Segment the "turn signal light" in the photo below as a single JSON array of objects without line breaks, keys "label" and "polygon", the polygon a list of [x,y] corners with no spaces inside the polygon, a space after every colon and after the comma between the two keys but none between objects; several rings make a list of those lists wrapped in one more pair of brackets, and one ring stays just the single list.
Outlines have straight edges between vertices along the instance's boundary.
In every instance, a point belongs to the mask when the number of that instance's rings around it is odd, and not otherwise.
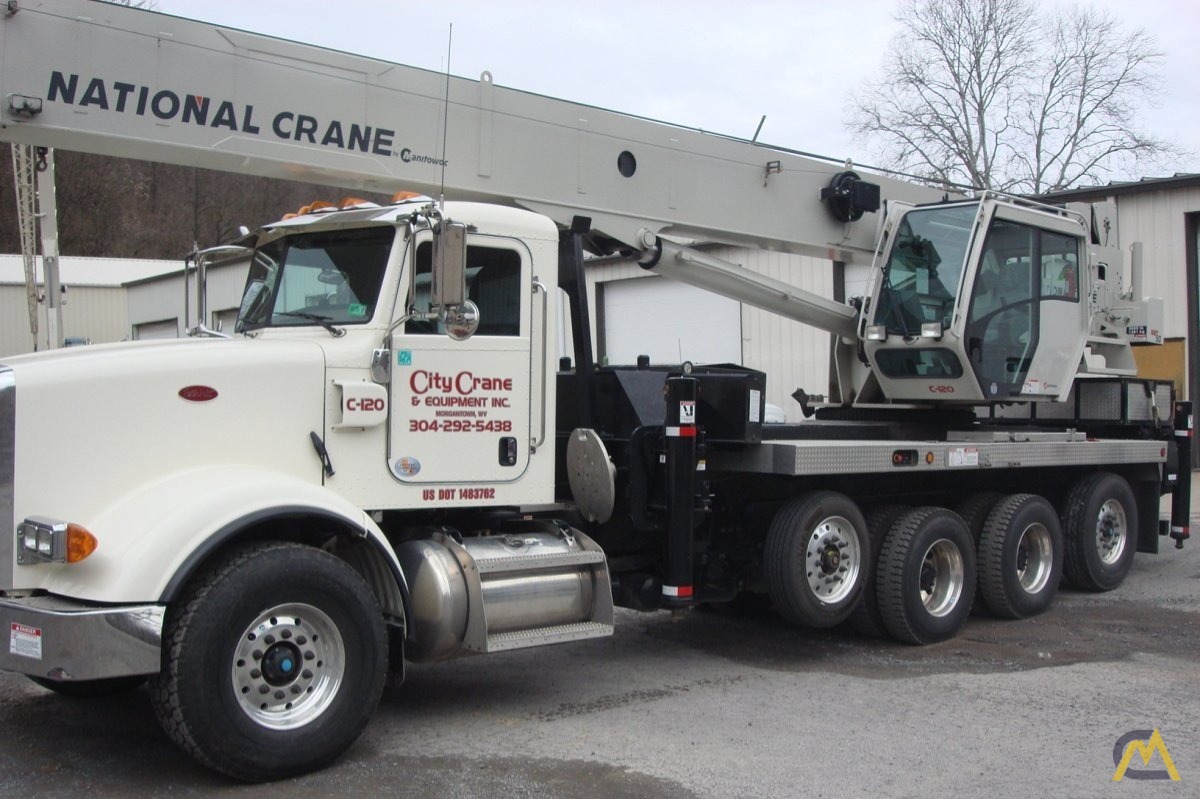
[{"label": "turn signal light", "polygon": [[81,526],[72,523],[67,525],[66,538],[66,563],[77,563],[89,557],[96,549],[99,542],[94,535]]},{"label": "turn signal light", "polygon": [[44,517],[28,517],[18,527],[17,564],[22,565],[31,565],[43,563],[77,563],[89,557],[97,548],[99,542],[92,533],[80,525],[63,522]]}]

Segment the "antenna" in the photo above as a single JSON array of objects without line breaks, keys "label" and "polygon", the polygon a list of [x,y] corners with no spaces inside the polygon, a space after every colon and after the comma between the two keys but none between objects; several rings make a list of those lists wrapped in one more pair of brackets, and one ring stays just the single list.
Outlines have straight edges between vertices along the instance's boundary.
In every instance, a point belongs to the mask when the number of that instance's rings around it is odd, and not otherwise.
[{"label": "antenna", "polygon": [[445,175],[447,159],[446,147],[447,143],[450,76],[450,62],[452,47],[453,23],[449,24],[446,64],[446,76],[444,102],[443,135],[441,158],[441,182],[439,202],[443,216],[445,211]]}]

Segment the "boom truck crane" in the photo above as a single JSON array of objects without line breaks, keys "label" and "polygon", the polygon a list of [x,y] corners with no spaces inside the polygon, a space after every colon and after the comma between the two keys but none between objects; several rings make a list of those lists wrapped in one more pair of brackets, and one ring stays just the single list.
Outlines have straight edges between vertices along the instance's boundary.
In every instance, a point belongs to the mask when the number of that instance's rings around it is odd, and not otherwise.
[{"label": "boom truck crane", "polygon": [[[497,87],[487,72],[476,82],[146,11],[79,0],[13,2],[0,25],[1,140],[387,191],[403,187],[430,195],[313,205],[196,259],[197,312],[190,340],[118,344],[5,359],[0,369],[0,538],[0,614],[10,633],[0,664],[63,694],[112,692],[150,681],[154,709],[172,739],[207,766],[246,781],[272,780],[324,766],[352,744],[370,718],[387,674],[402,680],[405,665],[611,635],[615,608],[682,609],[764,593],[787,620],[821,628],[843,623],[918,645],[946,640],[961,630],[975,598],[994,614],[1017,619],[1046,609],[1063,577],[1084,590],[1116,589],[1137,551],[1157,551],[1160,535],[1187,539],[1191,405],[1175,401],[1170,384],[1136,379],[1130,343],[1157,339],[1156,302],[1141,299],[1134,246],[1132,292],[1121,289],[1122,255],[1111,205],[1056,207],[988,193],[959,198],[775,148]],[[616,257],[831,331],[831,382],[825,402],[799,394],[817,418],[797,425],[763,425],[765,374],[735,365],[596,365],[592,352],[585,272],[589,255]],[[869,291],[844,305],[747,272],[688,243],[698,239],[873,262]],[[204,274],[214,258],[244,258],[249,274],[234,336],[205,329]],[[555,349],[557,288],[569,294],[574,357],[558,364]],[[1159,497],[1170,493],[1172,518],[1158,519]],[[432,202],[443,184],[456,201]]]}]

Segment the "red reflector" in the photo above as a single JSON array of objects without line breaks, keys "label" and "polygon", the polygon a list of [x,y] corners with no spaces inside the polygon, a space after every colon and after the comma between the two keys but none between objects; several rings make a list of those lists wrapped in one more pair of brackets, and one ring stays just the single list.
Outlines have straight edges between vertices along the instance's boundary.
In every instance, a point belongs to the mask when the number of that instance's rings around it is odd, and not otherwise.
[{"label": "red reflector", "polygon": [[217,390],[208,386],[196,385],[192,385],[180,389],[178,393],[180,397],[188,401],[195,402],[206,402],[215,399],[218,395]]}]

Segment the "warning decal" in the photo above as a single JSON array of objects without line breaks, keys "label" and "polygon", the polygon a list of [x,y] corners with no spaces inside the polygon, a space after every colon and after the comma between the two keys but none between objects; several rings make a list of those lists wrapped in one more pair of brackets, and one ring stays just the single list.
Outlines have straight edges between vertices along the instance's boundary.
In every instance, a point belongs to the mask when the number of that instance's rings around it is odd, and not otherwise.
[{"label": "warning decal", "polygon": [[42,629],[15,622],[10,624],[10,654],[42,660]]}]

